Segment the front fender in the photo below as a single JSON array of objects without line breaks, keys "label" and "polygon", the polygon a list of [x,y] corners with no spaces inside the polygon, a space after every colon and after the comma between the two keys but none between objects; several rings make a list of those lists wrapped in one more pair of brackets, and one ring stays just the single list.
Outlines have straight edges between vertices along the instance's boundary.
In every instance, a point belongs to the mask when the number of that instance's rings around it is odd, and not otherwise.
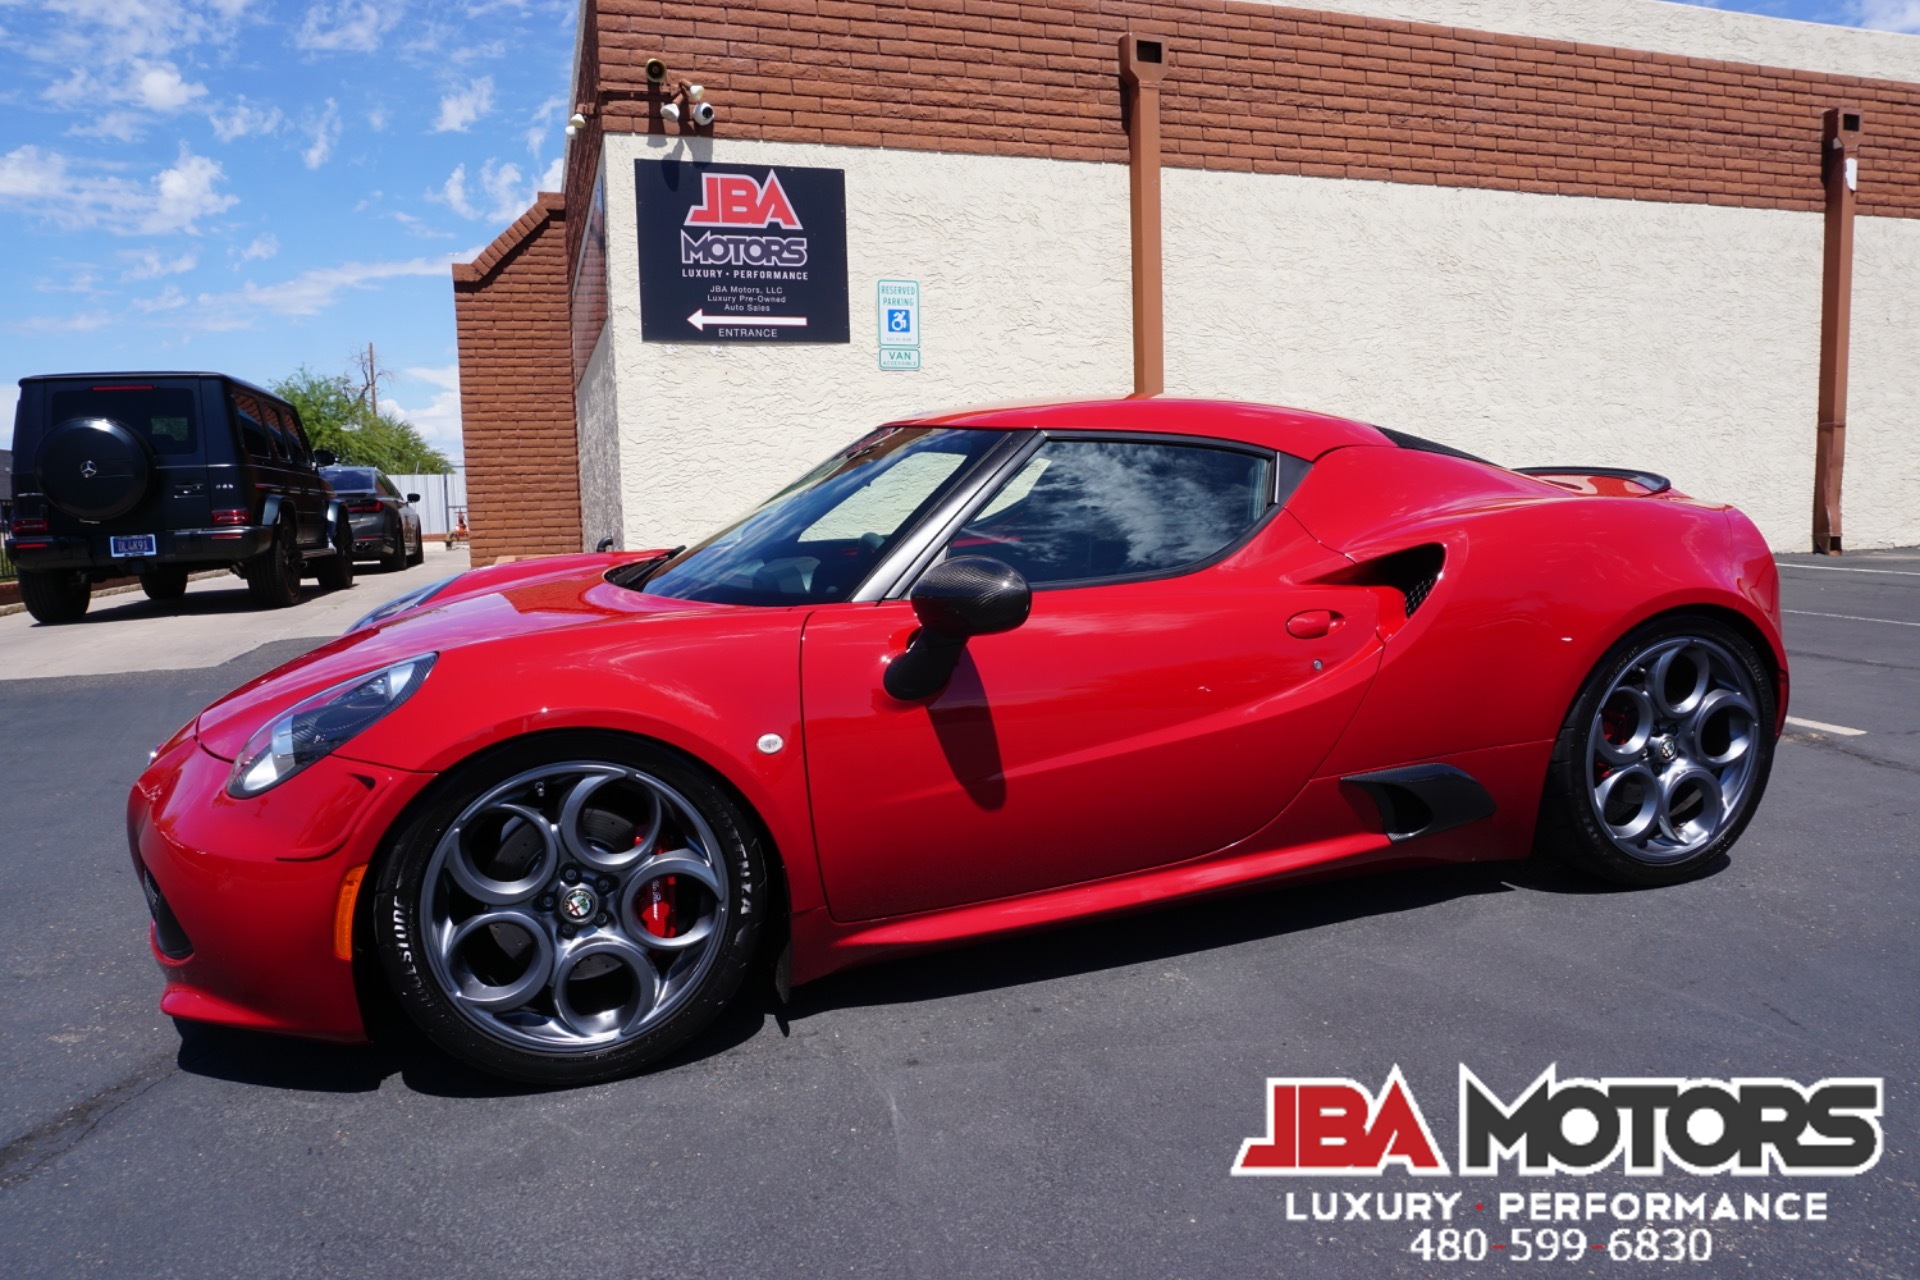
[{"label": "front fender", "polygon": [[[442,775],[479,753],[525,735],[572,729],[612,730],[658,741],[699,760],[733,788],[764,823],[786,868],[795,911],[823,903],[814,849],[804,761],[798,674],[802,611],[756,610],[744,617],[735,612],[627,619],[444,648],[430,677],[407,703],[341,749],[343,758]],[[756,745],[770,734],[782,741],[772,752]]]}]

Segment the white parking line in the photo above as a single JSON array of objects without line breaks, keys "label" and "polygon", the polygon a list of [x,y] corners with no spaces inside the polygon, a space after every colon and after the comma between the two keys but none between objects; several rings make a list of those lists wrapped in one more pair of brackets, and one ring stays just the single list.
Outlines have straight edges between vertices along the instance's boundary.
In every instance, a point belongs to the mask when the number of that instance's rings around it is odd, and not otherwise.
[{"label": "white parking line", "polygon": [[1795,727],[1845,736],[1865,736],[1866,731],[1787,715],[1785,723]]},{"label": "white parking line", "polygon": [[1800,616],[1810,616],[1842,620],[1861,621],[1911,627],[1920,627],[1920,622],[1885,619],[1853,615],[1845,615],[1834,613],[1785,609],[1782,613]]},{"label": "white parking line", "polygon": [[1779,562],[1778,567],[1786,569],[1798,569],[1825,572],[1842,572],[1920,577],[1920,571],[1907,571],[1861,567],[1822,565],[1791,562]]}]

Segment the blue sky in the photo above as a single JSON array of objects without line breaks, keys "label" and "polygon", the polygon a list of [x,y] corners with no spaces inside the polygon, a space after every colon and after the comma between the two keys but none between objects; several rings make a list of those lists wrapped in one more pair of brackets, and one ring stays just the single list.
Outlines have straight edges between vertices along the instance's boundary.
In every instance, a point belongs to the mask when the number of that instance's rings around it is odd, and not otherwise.
[{"label": "blue sky", "polygon": [[[577,0],[0,0],[0,435],[10,423],[15,381],[24,374],[101,368],[216,368],[264,383],[303,365],[341,373],[369,340],[396,377],[381,393],[450,453],[459,451],[459,413],[449,260],[469,258],[527,206],[535,190],[556,185]],[[1717,8],[1920,32],[1920,0],[1724,0]]]},{"label": "blue sky", "polygon": [[0,0],[0,438],[9,434],[16,380],[25,374],[93,368],[216,368],[264,383],[300,366],[341,373],[369,340],[396,377],[381,392],[442,447],[458,452],[459,418],[449,260],[470,258],[558,177],[577,0],[486,0],[430,4],[393,0]]}]

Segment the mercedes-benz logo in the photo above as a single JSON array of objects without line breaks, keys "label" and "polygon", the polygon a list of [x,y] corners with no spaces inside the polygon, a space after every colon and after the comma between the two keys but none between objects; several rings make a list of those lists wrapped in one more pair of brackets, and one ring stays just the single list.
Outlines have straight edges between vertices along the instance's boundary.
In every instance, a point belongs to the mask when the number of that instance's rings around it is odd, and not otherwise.
[{"label": "mercedes-benz logo", "polygon": [[83,465],[80,472],[83,478],[94,478],[97,474],[96,466],[92,460],[88,460]]},{"label": "mercedes-benz logo", "polygon": [[580,923],[592,918],[597,909],[597,902],[592,892],[581,886],[574,886],[562,894],[559,900],[560,913],[571,922]]}]

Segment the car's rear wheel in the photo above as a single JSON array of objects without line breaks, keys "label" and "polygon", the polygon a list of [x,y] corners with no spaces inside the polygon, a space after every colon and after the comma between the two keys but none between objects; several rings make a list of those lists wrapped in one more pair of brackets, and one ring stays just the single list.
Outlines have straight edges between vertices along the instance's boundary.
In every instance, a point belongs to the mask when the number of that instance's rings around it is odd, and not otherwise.
[{"label": "car's rear wheel", "polygon": [[183,597],[187,589],[189,575],[186,567],[177,565],[162,565],[139,575],[140,585],[147,598],[156,601],[172,601]]},{"label": "car's rear wheel", "polygon": [[73,621],[83,616],[89,609],[92,585],[85,571],[64,570],[44,571],[21,570],[18,575],[22,601],[27,611],[35,620],[44,624],[59,624]]},{"label": "car's rear wheel", "polygon": [[736,801],[697,765],[668,749],[614,733],[575,733],[528,739],[457,770],[399,832],[379,873],[372,913],[374,944],[402,1010],[437,1045],[477,1070],[544,1084],[586,1084],[631,1073],[681,1046],[708,1025],[738,990],[752,964],[770,897],[761,837]]},{"label": "car's rear wheel", "polygon": [[409,561],[405,540],[405,529],[404,522],[396,520],[391,531],[390,540],[391,550],[383,554],[380,561],[382,570],[388,572],[397,572],[407,568]]},{"label": "car's rear wheel", "polygon": [[300,582],[303,565],[290,521],[282,520],[276,525],[274,539],[269,547],[244,564],[243,575],[254,603],[269,608],[290,607],[300,600]]},{"label": "car's rear wheel", "polygon": [[1773,758],[1777,697],[1771,672],[1750,640],[1732,627],[1704,615],[1680,614],[1653,620],[1621,639],[1591,673],[1561,729],[1549,767],[1538,828],[1539,846],[1574,865],[1610,880],[1637,885],[1676,884],[1715,865],[1740,836],[1764,793]]}]

